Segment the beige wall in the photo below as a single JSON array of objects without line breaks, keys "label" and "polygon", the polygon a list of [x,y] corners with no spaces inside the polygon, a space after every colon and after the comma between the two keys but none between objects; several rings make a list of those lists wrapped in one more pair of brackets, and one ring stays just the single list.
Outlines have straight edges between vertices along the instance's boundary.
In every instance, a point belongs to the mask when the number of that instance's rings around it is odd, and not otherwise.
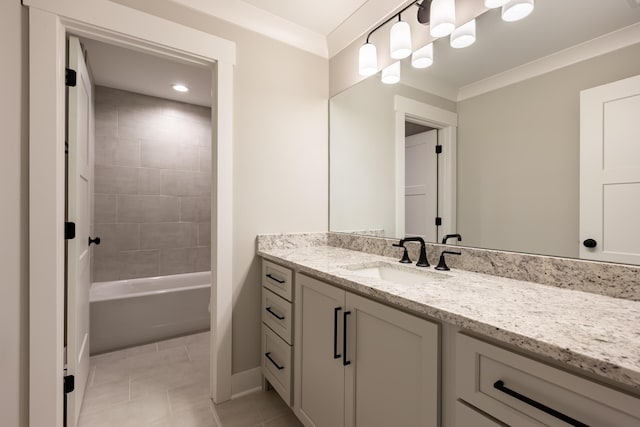
[{"label": "beige wall", "polygon": [[0,54],[3,58],[0,74],[4,83],[0,100],[0,116],[2,120],[2,151],[0,155],[0,181],[2,201],[0,212],[1,231],[0,240],[0,263],[2,275],[0,286],[0,362],[3,374],[3,382],[0,391],[0,424],[4,426],[26,427],[28,423],[28,210],[28,83],[27,41],[28,21],[26,13],[18,0],[0,2]]},{"label": "beige wall", "polygon": [[312,231],[327,231],[328,217],[328,60],[313,55],[220,20],[202,15],[173,3],[151,0],[117,0],[119,2],[230,40],[237,44],[237,62],[234,75],[234,200],[233,249],[233,282],[234,296],[233,319],[233,373],[260,366],[260,299],[259,260],[255,255],[255,236],[261,233]]},{"label": "beige wall", "polygon": [[562,256],[577,257],[579,245],[579,91],[635,75],[640,72],[640,44],[595,58],[472,98],[458,103],[459,124],[458,135],[458,230],[463,236],[465,245]]}]

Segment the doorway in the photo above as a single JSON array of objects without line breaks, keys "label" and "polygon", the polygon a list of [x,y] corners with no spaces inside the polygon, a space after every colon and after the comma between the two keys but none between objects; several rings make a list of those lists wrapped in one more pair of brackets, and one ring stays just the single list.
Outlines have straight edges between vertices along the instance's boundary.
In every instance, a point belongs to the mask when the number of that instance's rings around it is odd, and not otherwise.
[{"label": "doorway", "polygon": [[64,253],[64,79],[65,39],[67,33],[93,38],[210,67],[217,92],[212,99],[216,108],[211,117],[217,131],[213,136],[212,151],[216,160],[216,175],[212,180],[212,210],[215,214],[212,227],[212,269],[216,272],[212,282],[212,292],[215,296],[212,308],[211,327],[213,332],[211,366],[211,395],[215,401],[224,401],[230,398],[231,356],[231,253],[216,248],[231,246],[232,182],[233,66],[235,62],[235,43],[201,32],[104,0],[95,0],[89,4],[58,1],[25,0],[23,4],[29,8],[30,120],[30,166],[29,170],[30,240],[30,322],[30,380],[29,419],[32,426],[62,426],[63,367]]}]

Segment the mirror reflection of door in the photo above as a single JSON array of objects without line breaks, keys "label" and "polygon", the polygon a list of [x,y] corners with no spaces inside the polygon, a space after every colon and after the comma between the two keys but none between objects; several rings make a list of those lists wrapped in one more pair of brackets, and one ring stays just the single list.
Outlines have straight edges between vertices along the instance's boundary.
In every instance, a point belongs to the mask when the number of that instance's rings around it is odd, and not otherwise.
[{"label": "mirror reflection of door", "polygon": [[434,220],[438,215],[438,188],[437,155],[435,149],[438,142],[438,130],[430,127],[405,121],[405,236],[419,236],[428,242],[437,242],[437,227]]}]

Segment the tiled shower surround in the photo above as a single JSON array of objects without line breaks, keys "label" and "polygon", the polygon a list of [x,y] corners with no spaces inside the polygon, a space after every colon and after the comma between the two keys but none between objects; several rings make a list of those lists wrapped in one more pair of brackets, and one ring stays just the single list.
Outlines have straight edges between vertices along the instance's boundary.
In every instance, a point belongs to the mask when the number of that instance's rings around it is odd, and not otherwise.
[{"label": "tiled shower surround", "polygon": [[93,281],[107,281],[210,270],[210,211],[211,125],[209,108],[176,102],[99,86],[95,87],[95,168],[94,235],[101,237],[101,244],[93,248]]}]

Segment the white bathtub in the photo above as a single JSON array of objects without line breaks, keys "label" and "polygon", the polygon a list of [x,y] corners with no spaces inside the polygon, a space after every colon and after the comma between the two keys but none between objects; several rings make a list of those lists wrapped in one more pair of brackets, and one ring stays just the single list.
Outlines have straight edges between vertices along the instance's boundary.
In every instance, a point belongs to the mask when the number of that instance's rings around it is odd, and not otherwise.
[{"label": "white bathtub", "polygon": [[93,283],[90,292],[90,354],[97,354],[174,337],[209,330],[210,324],[209,305],[211,276],[210,272],[200,272],[158,277]]}]

